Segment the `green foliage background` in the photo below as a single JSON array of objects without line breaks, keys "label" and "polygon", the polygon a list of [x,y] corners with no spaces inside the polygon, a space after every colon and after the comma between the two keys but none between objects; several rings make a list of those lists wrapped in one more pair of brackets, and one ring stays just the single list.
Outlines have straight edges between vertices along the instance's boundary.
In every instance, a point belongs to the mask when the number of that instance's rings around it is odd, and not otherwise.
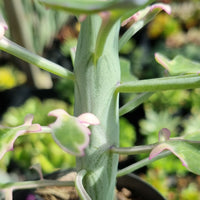
[{"label": "green foliage background", "polygon": [[[171,17],[163,13],[147,26],[144,32],[146,43],[137,35],[121,50],[121,64],[123,76],[130,80],[147,78],[165,76],[168,74],[154,61],[154,53],[158,51],[171,58],[178,54],[182,55],[193,60],[200,61],[199,51],[200,41],[198,40],[200,32],[200,12],[197,5],[200,2],[195,1],[176,1],[172,6],[173,10]],[[120,119],[120,146],[125,147],[134,145],[137,140],[137,135],[142,135],[143,139],[143,143],[148,144],[158,141],[158,134],[159,130],[165,127],[171,130],[173,136],[178,136],[188,133],[199,132],[200,128],[200,111],[199,113],[200,103],[199,99],[200,89],[194,91],[171,91],[154,94],[143,106],[145,116],[136,122],[139,129],[137,129],[130,123],[131,119],[123,118]],[[5,170],[13,160],[21,169],[26,170],[33,164],[40,163],[43,171],[47,173],[59,168],[72,168],[75,164],[75,158],[64,152],[55,144],[50,135],[37,135],[25,136],[18,139],[15,145],[15,150],[7,154],[0,163],[0,167]],[[191,176],[182,165],[178,159],[172,156],[154,163],[149,166],[146,175],[141,176],[153,185],[171,200],[188,200],[190,199],[199,200],[199,187],[197,177],[189,180],[188,184],[181,188],[178,188],[178,180],[184,177]],[[55,87],[61,100],[55,99],[49,99],[42,101],[36,98],[30,98],[22,106],[17,108],[11,107],[3,116],[1,124],[8,126],[17,126],[22,124],[26,114],[32,113],[34,116],[34,121],[43,125],[47,125],[55,120],[47,116],[48,112],[57,108],[63,108],[73,115],[73,110],[72,105],[74,101],[73,96],[73,87],[71,83],[66,80],[60,80],[55,83]],[[44,46],[48,44],[49,38],[54,36],[57,31],[59,26],[64,23],[63,14],[59,15],[57,13],[45,12],[41,6],[33,2],[24,0],[24,8],[28,14],[28,19],[34,23],[31,26],[33,37],[35,47],[40,54],[43,50]],[[76,43],[73,37],[61,44],[61,50],[63,54],[68,56],[70,53],[69,48]],[[129,95],[125,95],[121,97],[122,102],[134,97]],[[177,181],[174,186],[170,181],[171,176],[175,177],[175,173],[179,175],[174,179]],[[69,88],[68,93],[61,93],[67,87]],[[136,159],[144,158],[143,154]],[[37,10],[38,16],[32,11]],[[0,81],[0,89],[2,88],[1,79]],[[3,90],[9,88],[4,86]],[[47,23],[47,27],[43,25]],[[3,6],[1,1],[0,6]],[[10,78],[17,79],[11,76]]]}]

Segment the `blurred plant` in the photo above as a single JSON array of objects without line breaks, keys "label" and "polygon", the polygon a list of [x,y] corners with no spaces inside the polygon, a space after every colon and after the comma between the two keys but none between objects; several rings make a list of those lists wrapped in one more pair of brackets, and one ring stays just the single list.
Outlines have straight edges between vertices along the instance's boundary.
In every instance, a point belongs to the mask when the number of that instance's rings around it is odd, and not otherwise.
[{"label": "blurred plant", "polygon": [[156,168],[152,168],[148,170],[146,174],[141,174],[141,177],[146,181],[152,185],[156,188],[157,188],[166,198],[169,193],[169,185],[168,181],[169,181],[164,168],[163,170],[159,168],[154,167]]},{"label": "blurred plant", "polygon": [[188,200],[193,199],[198,200],[200,199],[199,194],[200,196],[199,191],[199,190],[196,184],[194,183],[190,183],[187,188],[185,188],[179,193],[178,198],[178,199],[183,200]]},{"label": "blurred plant", "polygon": [[120,147],[125,147],[130,146],[134,144],[136,139],[136,134],[133,126],[129,123],[127,119],[123,118],[120,118]]},{"label": "blurred plant", "polygon": [[[140,121],[140,127],[141,133],[145,135],[145,139],[146,143],[151,143],[156,142],[157,138],[157,132],[166,124],[168,124],[168,128],[173,131],[172,133],[174,137],[178,137],[181,134],[197,133],[200,129],[198,121],[199,119],[199,113],[197,107],[199,106],[198,95],[198,89],[193,92],[188,90],[184,91],[168,91],[160,93],[154,95],[144,104],[146,117]],[[187,172],[180,162],[176,158],[172,157],[168,157],[167,159],[163,159],[149,165],[149,168],[155,168],[164,169],[166,173],[172,174],[176,173],[180,175],[186,174]]]},{"label": "blurred plant", "polygon": [[[3,4],[0,5],[1,7],[0,9],[6,18],[10,27],[9,31],[6,35],[18,44],[24,47],[30,51],[34,53],[42,54],[45,47],[51,43],[54,36],[59,30],[63,24],[67,22],[68,14],[62,12],[58,12],[50,10],[46,10],[45,7],[38,3],[38,1],[14,0],[7,1],[5,0]],[[49,74],[35,67],[34,65],[18,61],[14,63],[19,69],[25,73],[27,77],[26,82],[30,85],[34,86],[38,88],[48,88],[52,87],[52,82],[51,78]]]},{"label": "blurred plant", "polygon": [[[161,112],[156,113],[150,108],[146,108],[145,110],[146,114],[146,118],[145,120],[141,120],[140,124],[141,128],[141,133],[147,136],[147,143],[155,143],[157,140],[157,134],[167,123],[170,130],[174,130],[176,132],[177,129],[179,124],[180,124],[180,119],[179,117],[171,116],[173,115],[168,112],[170,110],[164,110]],[[173,133],[173,137],[179,135],[174,135]]]},{"label": "blurred plant", "polygon": [[[54,10],[48,9],[47,9],[43,6],[37,1],[32,1],[20,0],[21,3],[23,7],[23,12],[25,13],[26,19],[28,23],[28,27],[22,27],[26,30],[27,28],[29,33],[30,31],[31,38],[29,38],[29,42],[33,44],[34,49],[38,54],[42,54],[45,47],[50,44],[55,36],[59,31],[63,25],[67,22],[69,16],[70,15],[65,12],[58,12]],[[5,5],[6,1],[3,4],[3,0],[0,4],[0,9],[2,14],[3,12],[5,19],[8,19],[8,18],[9,13],[6,13],[7,10]],[[18,19],[13,19],[9,18],[9,19],[13,21],[13,23],[17,23],[14,21]],[[11,35],[10,34],[8,29],[7,35]],[[17,27],[18,29],[21,27]]]},{"label": "blurred plant", "polygon": [[0,91],[12,88],[13,87],[23,84],[26,80],[26,78],[24,74],[18,70],[11,66],[1,66],[0,69]]},{"label": "blurred plant", "polygon": [[[23,123],[25,116],[30,113],[34,115],[34,121],[39,121],[42,126],[45,126],[53,122],[54,121],[53,117],[47,116],[47,115],[50,111],[54,109],[61,108],[65,110],[68,110],[69,113],[72,113],[72,107],[68,106],[65,102],[58,100],[50,99],[44,100],[42,103],[38,98],[34,97],[29,99],[21,106],[19,107],[10,107],[7,112],[3,115],[2,124],[5,126],[18,126]],[[39,112],[38,113],[38,108],[41,111]]]},{"label": "blurred plant", "polygon": [[[57,81],[55,85],[55,90],[57,91],[59,98],[64,100],[70,103],[70,104],[74,104],[74,85],[72,81],[67,79],[61,79]],[[68,88],[69,89],[65,92],[62,92],[66,89],[64,88]]]},{"label": "blurred plant", "polygon": [[173,35],[179,32],[180,32],[181,28],[179,22],[172,17],[168,15],[164,14],[166,13],[162,13],[158,15],[155,20],[148,25],[148,27],[147,32],[150,39],[154,39],[163,36],[165,38],[170,37],[168,36]]},{"label": "blurred plant", "polygon": [[77,38],[67,38],[62,45],[61,48],[62,53],[66,56],[72,55],[71,54],[71,49],[74,48],[77,44]]},{"label": "blurred plant", "polygon": [[[67,154],[61,150],[53,140],[50,135],[46,135],[40,134],[42,135],[30,135],[30,137],[22,137],[17,140],[15,144],[15,151],[7,156],[2,160],[1,164],[1,168],[4,168],[9,165],[11,160],[17,163],[24,172],[28,168],[35,163],[40,163],[41,167],[44,172],[50,172],[56,168],[71,168],[75,166],[75,159],[73,155]],[[47,99],[42,102],[37,98],[34,97],[27,100],[22,106],[18,107],[10,107],[7,112],[3,115],[2,124],[5,126],[12,126],[10,127],[18,126],[23,123],[25,116],[30,113],[34,115],[34,120],[41,124],[44,127],[55,120],[51,117],[46,115],[52,110],[59,108],[66,110],[70,113],[72,113],[72,108],[62,101],[51,99]],[[37,111],[40,110],[40,112]],[[23,160],[23,162],[20,161]]]},{"label": "blurred plant", "polygon": [[147,32],[149,37],[154,40],[159,38],[162,37],[166,39],[166,45],[169,47],[174,48],[178,48],[188,44],[188,43],[192,43],[196,45],[199,45],[200,43],[198,35],[199,35],[199,25],[200,13],[199,11],[200,5],[198,1],[187,1],[183,2],[175,1],[172,5],[172,15],[170,16],[163,13],[157,16],[155,20],[150,23],[147,28]]},{"label": "blurred plant", "polygon": [[167,175],[163,169],[154,167],[156,168],[152,169],[148,170],[148,171],[145,175],[141,175],[142,178],[149,183],[155,187],[158,188],[161,193],[165,196],[167,200],[191,200],[189,199],[200,200],[199,196],[200,194],[199,189],[198,180],[187,176],[181,177],[183,176],[177,177]]}]

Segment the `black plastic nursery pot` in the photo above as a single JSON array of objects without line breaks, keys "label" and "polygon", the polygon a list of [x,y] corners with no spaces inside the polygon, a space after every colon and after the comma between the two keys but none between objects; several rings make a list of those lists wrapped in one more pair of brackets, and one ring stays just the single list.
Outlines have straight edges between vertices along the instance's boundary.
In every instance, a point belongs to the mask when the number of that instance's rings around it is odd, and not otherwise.
[{"label": "black plastic nursery pot", "polygon": [[[139,177],[133,174],[130,174],[117,178],[117,182],[116,187],[117,191],[116,200],[165,200],[165,198],[153,187],[144,181]],[[49,191],[49,195],[44,196],[36,194],[34,190],[25,190],[15,191],[13,196],[13,200],[79,200],[79,199],[75,193],[75,188],[70,187],[72,191],[69,190],[69,188],[64,188],[66,189],[72,194],[68,199],[66,194],[63,199],[56,195],[56,193],[54,190],[55,188],[51,190],[51,187],[46,187],[48,188],[44,189],[44,193],[48,193]],[[64,191],[65,190],[61,190],[60,189],[59,194]],[[48,175],[47,179],[53,177],[49,176]],[[61,173],[63,175],[64,175],[62,171]]]},{"label": "black plastic nursery pot", "polygon": [[[165,198],[152,186],[146,182],[136,175],[132,174],[130,174],[118,178],[117,181],[117,188],[118,192],[123,191],[123,189],[128,190],[128,191],[129,192],[125,191],[125,195],[127,195],[126,199],[139,200],[165,200]],[[123,199],[119,199],[119,197],[118,196],[118,200],[121,200]]]}]

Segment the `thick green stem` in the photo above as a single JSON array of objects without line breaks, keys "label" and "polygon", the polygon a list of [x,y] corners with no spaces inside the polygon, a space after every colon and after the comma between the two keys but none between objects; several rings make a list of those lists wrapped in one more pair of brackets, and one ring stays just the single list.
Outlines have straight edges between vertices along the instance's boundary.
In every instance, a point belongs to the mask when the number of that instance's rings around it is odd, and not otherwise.
[{"label": "thick green stem", "polygon": [[151,151],[156,145],[156,143],[154,144],[149,145],[145,145],[130,147],[124,147],[122,148],[118,147],[114,147],[114,146],[110,149],[112,153],[124,154],[129,155],[133,155],[143,153],[147,153]]},{"label": "thick green stem", "polygon": [[100,200],[112,200],[114,195],[115,182],[116,178],[118,162],[118,155],[107,150],[112,146],[118,146],[119,140],[119,125],[118,121],[119,117],[118,102],[118,95],[115,91],[116,86],[120,80],[120,70],[118,52],[118,38],[120,25],[118,21],[112,28],[105,43],[105,47],[99,59],[94,64],[94,54],[98,32],[101,25],[101,18],[97,15],[87,16],[87,19],[82,23],[81,31],[79,37],[75,62],[75,115],[77,116],[82,113],[86,112],[90,112],[96,115],[100,121],[100,125],[92,126],[92,133],[90,137],[91,138],[89,147],[86,150],[85,156],[77,159],[77,170],[85,169],[87,173],[84,178],[83,183],[85,188],[91,199]]},{"label": "thick green stem", "polygon": [[146,158],[135,163],[123,169],[118,171],[117,176],[118,177],[123,176],[127,174],[131,173],[138,169],[140,169],[140,168],[145,166],[155,161],[165,157],[171,154],[171,152],[170,151],[167,151],[163,152],[158,155],[152,159],[151,160],[148,158]]},{"label": "thick green stem", "polygon": [[41,187],[56,186],[75,186],[74,181],[65,181],[49,180],[39,180],[35,181],[27,181],[19,182],[15,182],[0,184],[0,189],[9,189],[16,190],[25,189],[29,189]]}]

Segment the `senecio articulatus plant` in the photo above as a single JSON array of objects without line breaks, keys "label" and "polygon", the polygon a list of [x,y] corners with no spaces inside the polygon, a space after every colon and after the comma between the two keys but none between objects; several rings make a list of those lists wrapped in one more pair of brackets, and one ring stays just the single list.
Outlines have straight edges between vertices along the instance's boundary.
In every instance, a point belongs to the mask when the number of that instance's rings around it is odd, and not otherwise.
[{"label": "senecio articulatus plant", "polygon": [[[48,126],[44,126],[32,123],[33,118],[32,114],[27,116],[23,125],[16,127],[1,127],[0,134],[0,158],[2,158],[6,152],[13,149],[13,145],[17,137],[33,133],[38,134],[47,133],[51,134],[56,143],[65,151],[76,156],[76,168],[77,174],[74,182],[64,182],[53,180],[43,180],[9,183],[4,183],[0,184],[0,188],[4,191],[7,199],[12,199],[12,191],[16,189],[42,187],[50,185],[63,186],[75,186],[81,199],[86,200],[110,200],[115,198],[115,186],[117,177],[122,176],[159,159],[167,156],[172,153],[178,157],[186,168],[196,174],[200,174],[200,137],[198,133],[185,135],[177,138],[170,138],[170,131],[164,127],[159,131],[158,143],[122,148],[119,147],[119,117],[132,110],[146,100],[155,93],[160,91],[182,89],[192,89],[200,87],[200,77],[198,73],[200,65],[183,57],[177,56],[172,61],[159,53],[155,53],[155,60],[169,71],[170,76],[143,80],[136,80],[127,82],[122,80],[120,69],[119,51],[130,38],[156,16],[162,10],[169,14],[171,10],[170,6],[165,4],[159,3],[153,4],[153,0],[146,1],[126,0],[41,0],[38,1],[51,9],[63,10],[77,16],[81,24],[81,28],[76,48],[72,48],[76,55],[72,57],[74,65],[73,72],[66,69],[61,66],[30,52],[6,38],[4,34],[8,26],[1,16],[0,29],[0,49],[13,55],[25,61],[50,72],[62,78],[73,80],[75,92],[74,116],[70,116],[66,111],[59,109],[51,111],[48,115],[56,117],[56,121]],[[147,153],[150,152],[150,156],[125,168],[118,171],[118,154],[124,154],[130,155],[132,154]],[[119,93],[135,93],[136,97],[119,108]],[[119,36],[120,25],[124,27],[127,23],[131,24],[120,38]]]}]

